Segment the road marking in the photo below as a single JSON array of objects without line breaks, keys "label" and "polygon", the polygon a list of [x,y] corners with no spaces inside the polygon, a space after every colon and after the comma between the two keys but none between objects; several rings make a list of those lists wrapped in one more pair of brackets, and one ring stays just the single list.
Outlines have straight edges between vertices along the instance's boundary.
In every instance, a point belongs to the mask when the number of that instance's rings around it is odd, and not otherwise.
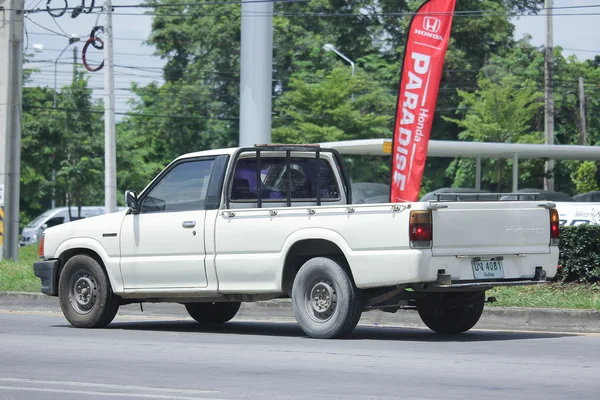
[{"label": "road marking", "polygon": [[19,387],[13,386],[0,386],[0,390],[30,391],[37,392],[56,393],[89,395],[96,396],[126,397],[159,399],[174,400],[225,400],[221,399],[202,397],[189,397],[170,395],[161,395],[144,393],[140,393],[108,392],[103,392],[79,390],[58,389],[42,388]]},{"label": "road marking", "polygon": [[114,389],[123,389],[147,391],[160,392],[166,392],[188,394],[205,394],[218,393],[218,391],[206,390],[182,389],[174,388],[156,387],[114,384],[94,383],[85,382],[65,381],[41,380],[22,378],[4,378],[0,377],[0,382],[25,383],[43,385],[60,385],[82,387],[90,387]]},{"label": "road marking", "polygon": [[[113,322],[117,323],[121,320],[134,320],[138,321],[151,320],[178,321],[192,321],[194,320],[190,317],[183,315],[179,317],[163,315],[122,315],[118,314]],[[0,314],[25,315],[53,316],[64,316],[63,312],[57,311],[36,311],[26,310],[4,309],[0,309]]]}]

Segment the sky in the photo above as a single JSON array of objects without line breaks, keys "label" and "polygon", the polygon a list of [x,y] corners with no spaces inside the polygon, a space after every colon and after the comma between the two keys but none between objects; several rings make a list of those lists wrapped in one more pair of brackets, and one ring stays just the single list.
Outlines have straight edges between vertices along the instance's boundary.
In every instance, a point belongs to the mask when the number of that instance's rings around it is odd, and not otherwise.
[{"label": "sky", "polygon": [[[30,62],[25,64],[25,68],[39,68],[41,72],[33,76],[33,82],[29,85],[54,86],[54,61],[64,49],[68,47],[62,56],[57,67],[59,88],[69,83],[72,77],[73,47],[78,49],[78,62],[81,63],[81,51],[84,42],[99,19],[96,14],[82,14],[74,20],[68,13],[54,20],[45,10],[46,0],[26,0],[26,9],[34,9],[41,8],[44,12],[28,14],[26,21],[26,44]],[[113,15],[116,113],[129,111],[128,101],[131,97],[130,84],[134,82],[144,85],[154,81],[161,82],[162,67],[165,61],[153,55],[154,48],[143,43],[151,32],[152,16],[143,15],[144,9],[120,9]],[[600,0],[554,0],[554,7],[599,5],[597,8],[588,8],[554,9],[554,45],[563,47],[566,55],[575,55],[581,60],[592,58],[600,52]],[[533,45],[540,46],[545,43],[545,16],[525,16],[514,20],[516,39],[520,38],[527,34],[531,35]],[[94,97],[103,97],[104,69],[90,74],[89,86],[94,88]],[[82,37],[83,41],[69,46],[66,38],[49,31]],[[101,61],[103,53],[90,47],[87,58],[92,61]],[[113,5],[136,4],[142,2],[133,0],[113,0]],[[52,0],[51,7],[59,7],[65,0]],[[34,44],[43,46],[44,52],[34,52]],[[104,16],[100,16],[98,25],[104,25]],[[96,4],[101,4],[103,0],[96,0]],[[117,115],[117,121],[123,116]],[[59,63],[70,63],[65,66]]]}]

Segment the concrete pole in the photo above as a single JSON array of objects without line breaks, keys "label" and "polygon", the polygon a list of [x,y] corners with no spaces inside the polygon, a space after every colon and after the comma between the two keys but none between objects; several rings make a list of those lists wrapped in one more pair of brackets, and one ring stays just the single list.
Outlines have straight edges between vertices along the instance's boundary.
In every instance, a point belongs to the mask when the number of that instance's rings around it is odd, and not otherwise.
[{"label": "concrete pole", "polygon": [[24,0],[7,0],[0,5],[0,66],[0,158],[0,208],[2,220],[0,224],[1,231],[0,242],[1,246],[0,259],[18,260],[19,238],[20,158],[21,142],[22,81],[23,62],[24,10]]},{"label": "concrete pole", "polygon": [[512,192],[515,193],[518,191],[519,175],[519,157],[517,153],[516,152],[513,156],[512,175]]},{"label": "concrete pole", "polygon": [[586,105],[585,92],[584,81],[583,77],[579,77],[579,86],[580,120],[580,128],[579,145],[585,145],[587,141],[587,132],[586,109]]},{"label": "concrete pole", "polygon": [[482,158],[480,157],[476,157],[476,170],[475,185],[475,189],[480,190],[481,188],[481,176]]},{"label": "concrete pole", "polygon": [[[545,140],[547,145],[554,145],[554,110],[553,87],[553,23],[552,16],[553,0],[545,0],[546,24],[546,36],[545,59]],[[554,177],[544,178],[544,190],[554,191]],[[547,160],[545,167],[546,174],[553,174],[554,166],[554,160]]]},{"label": "concrete pole", "polygon": [[112,4],[111,0],[104,0],[104,10],[106,14],[106,19],[104,27],[104,65],[105,75],[104,94],[105,126],[105,213],[111,213],[117,211],[116,200],[116,144],[115,121],[114,75],[113,48],[112,13]]},{"label": "concrete pole", "polygon": [[243,0],[241,8],[241,41],[240,64],[240,131],[239,146],[252,146],[256,144],[271,143],[272,80],[273,36],[273,23],[272,19],[273,7],[273,2],[249,2]]},{"label": "concrete pole", "polygon": [[[63,54],[71,44],[71,40],[55,60],[54,63],[54,83],[53,104],[53,108],[56,109],[57,107],[57,66],[60,59]],[[52,174],[52,183],[53,181],[52,192],[51,207],[53,210],[56,206],[56,171],[53,167]]]}]

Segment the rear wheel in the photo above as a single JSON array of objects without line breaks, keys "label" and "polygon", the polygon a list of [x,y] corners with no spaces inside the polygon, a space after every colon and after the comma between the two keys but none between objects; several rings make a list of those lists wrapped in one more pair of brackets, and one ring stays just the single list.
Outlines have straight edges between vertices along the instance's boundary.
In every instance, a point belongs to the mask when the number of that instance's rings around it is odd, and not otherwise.
[{"label": "rear wheel", "polygon": [[309,336],[315,338],[338,338],[349,334],[356,326],[361,316],[363,306],[362,293],[354,284],[350,276],[339,263],[329,258],[317,257],[308,261],[301,267],[294,280],[292,291],[292,304],[295,317],[302,330]]},{"label": "rear wheel", "polygon": [[204,324],[214,324],[227,322],[235,317],[241,305],[241,302],[203,302],[199,303],[189,303],[185,304],[186,310],[191,317],[198,322]]},{"label": "rear wheel", "polygon": [[59,283],[59,302],[64,315],[73,326],[85,328],[97,328],[104,327],[110,323],[116,315],[119,307],[119,298],[113,293],[107,274],[96,260],[86,255],[76,255],[68,260],[60,274]]},{"label": "rear wheel", "polygon": [[417,310],[422,320],[432,331],[443,334],[456,334],[468,331],[477,323],[483,311],[485,300],[485,292],[460,292],[458,293],[451,293],[431,294],[429,298],[417,301]]}]

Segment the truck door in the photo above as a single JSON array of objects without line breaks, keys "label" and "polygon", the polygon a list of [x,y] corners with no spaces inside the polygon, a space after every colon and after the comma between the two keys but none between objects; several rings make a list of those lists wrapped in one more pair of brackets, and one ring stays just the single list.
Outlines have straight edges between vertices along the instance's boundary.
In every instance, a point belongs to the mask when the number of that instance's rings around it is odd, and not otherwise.
[{"label": "truck door", "polygon": [[125,289],[153,289],[200,288],[208,286],[205,268],[206,254],[204,228],[206,213],[206,198],[215,158],[184,159],[174,163],[165,170],[139,198],[139,214],[130,213],[125,217],[121,230],[120,238],[121,248],[121,271]]}]

